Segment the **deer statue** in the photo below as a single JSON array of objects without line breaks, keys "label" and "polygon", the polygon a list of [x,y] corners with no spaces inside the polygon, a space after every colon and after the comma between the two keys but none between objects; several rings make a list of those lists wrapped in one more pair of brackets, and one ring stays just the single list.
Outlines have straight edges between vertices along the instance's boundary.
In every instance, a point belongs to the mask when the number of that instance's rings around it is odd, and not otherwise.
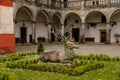
[{"label": "deer statue", "polygon": [[64,35],[65,34],[62,34],[61,30],[60,30],[56,28],[54,29],[57,31],[54,32],[55,36],[56,36],[61,39],[64,43],[64,52],[66,53],[61,53],[57,51],[52,51],[42,52],[44,53],[40,56],[40,60],[43,62],[50,62],[48,61],[53,62],[70,62],[71,63],[74,57],[74,53],[73,49],[76,48],[77,49],[80,47],[78,45],[74,44],[74,43],[69,41]]}]

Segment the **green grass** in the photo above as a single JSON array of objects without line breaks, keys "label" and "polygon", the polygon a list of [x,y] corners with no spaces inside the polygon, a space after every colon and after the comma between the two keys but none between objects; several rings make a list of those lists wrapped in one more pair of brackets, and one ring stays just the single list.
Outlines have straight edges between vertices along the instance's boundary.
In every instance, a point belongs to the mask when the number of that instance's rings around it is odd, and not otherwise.
[{"label": "green grass", "polygon": [[81,80],[120,80],[120,62],[106,62],[106,64],[105,68],[102,68],[97,70],[91,71],[87,73],[82,75],[81,78]]},{"label": "green grass", "polygon": [[99,69],[88,72],[80,76],[71,76],[55,73],[45,72],[33,71],[29,70],[17,69],[13,70],[13,69],[10,71],[16,73],[19,77],[20,80],[120,80],[120,62],[106,62],[106,67],[104,68]]},{"label": "green grass", "polygon": [[18,69],[16,70],[11,70],[14,72],[18,75],[20,80],[76,80],[76,78],[72,76],[64,75],[56,73],[42,72],[36,71],[26,70]]},{"label": "green grass", "polygon": [[[62,74],[47,72],[34,71],[21,69],[11,69],[5,68],[5,63],[7,62],[0,63],[0,68],[3,68],[9,70],[11,72],[13,72],[18,75],[19,79],[20,80],[120,80],[120,61],[104,61],[105,65],[105,66],[104,68],[100,68],[100,69],[89,71],[91,72],[86,72],[85,74],[78,76],[70,76],[66,74]],[[38,55],[33,55],[35,56],[31,55],[33,56],[28,56],[24,57],[21,59],[20,60],[24,59],[35,58],[35,57],[37,58],[40,56]]]}]

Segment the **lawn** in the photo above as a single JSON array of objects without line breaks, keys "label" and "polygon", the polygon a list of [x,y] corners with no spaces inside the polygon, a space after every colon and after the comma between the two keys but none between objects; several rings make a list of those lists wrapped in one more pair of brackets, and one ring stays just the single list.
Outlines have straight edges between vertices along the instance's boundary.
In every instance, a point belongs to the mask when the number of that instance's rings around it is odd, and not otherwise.
[{"label": "lawn", "polygon": [[118,60],[112,61],[114,60],[104,61],[103,59],[102,63],[103,61],[105,65],[104,68],[102,68],[91,70],[87,72],[85,72],[85,73],[78,76],[73,76],[66,74],[52,72],[48,72],[33,70],[24,69],[20,68],[8,68],[6,67],[7,63],[14,62],[22,61],[24,60],[39,59],[39,55],[35,54],[36,55],[27,55],[23,56],[20,58],[19,58],[15,56],[14,59],[12,56],[12,60],[10,57],[6,56],[5,58],[8,58],[5,60],[6,59],[2,60],[1,58],[0,65],[1,70],[5,69],[6,71],[14,73],[19,77],[19,80],[120,80],[120,60]]}]

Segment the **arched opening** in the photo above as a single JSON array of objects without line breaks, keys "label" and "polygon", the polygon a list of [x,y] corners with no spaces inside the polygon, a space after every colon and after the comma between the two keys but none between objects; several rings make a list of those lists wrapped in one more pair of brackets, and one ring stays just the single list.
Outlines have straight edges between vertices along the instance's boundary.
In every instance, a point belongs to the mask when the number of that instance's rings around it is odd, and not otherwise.
[{"label": "arched opening", "polygon": [[102,43],[106,42],[107,33],[106,30],[107,23],[106,25],[107,20],[106,22],[106,16],[101,12],[97,11],[93,11],[89,13],[88,13],[85,19],[86,27],[86,33],[85,34],[87,41],[97,42]]},{"label": "arched opening", "polygon": [[67,14],[64,21],[65,29],[65,34],[69,34],[67,35],[72,39],[73,39],[77,42],[78,42],[80,37],[81,31],[82,30],[81,27],[81,23],[82,23],[80,18],[79,15],[78,15],[75,13],[70,13],[68,14]]},{"label": "arched opening", "polygon": [[36,17],[36,21],[34,22],[36,22],[35,27],[36,41],[37,43],[38,41],[38,40],[42,39],[43,42],[47,42],[48,40],[48,25],[47,24],[48,20],[48,16],[46,12],[44,11],[39,11]]},{"label": "arched opening", "polygon": [[[61,24],[61,18],[60,20],[61,16],[59,13],[57,13],[53,15],[52,22],[52,26],[51,31],[54,32],[55,31],[54,27],[57,27],[59,31],[60,30],[62,29]],[[58,38],[53,34],[55,33],[51,33],[51,41],[54,42],[58,42],[62,40]]]},{"label": "arched opening", "polygon": [[15,20],[14,18],[15,24],[15,30],[16,42],[18,43],[22,42],[20,43],[28,42],[32,42],[30,35],[32,34],[32,28],[31,24],[32,20],[32,15],[33,17],[32,13],[29,8],[22,6],[24,7],[19,8],[16,13]]},{"label": "arched opening", "polygon": [[118,39],[116,39],[114,35],[116,34],[120,34],[120,25],[119,27],[120,23],[120,9],[115,10],[111,15],[110,18],[110,22],[111,26],[110,24],[111,28],[111,42],[115,43],[116,42],[120,40]]}]

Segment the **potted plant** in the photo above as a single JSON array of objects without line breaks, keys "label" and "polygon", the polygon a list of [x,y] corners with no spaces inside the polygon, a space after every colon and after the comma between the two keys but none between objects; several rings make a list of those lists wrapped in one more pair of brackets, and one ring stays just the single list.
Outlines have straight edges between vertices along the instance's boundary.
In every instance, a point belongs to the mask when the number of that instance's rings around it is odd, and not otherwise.
[{"label": "potted plant", "polygon": [[83,34],[80,38],[80,43],[83,43],[81,44],[85,43],[85,36]]},{"label": "potted plant", "polygon": [[116,43],[119,43],[120,34],[116,33],[115,32],[114,36],[116,40]]},{"label": "potted plant", "polygon": [[26,40],[25,39],[21,39],[21,42],[24,46],[26,44]]}]

